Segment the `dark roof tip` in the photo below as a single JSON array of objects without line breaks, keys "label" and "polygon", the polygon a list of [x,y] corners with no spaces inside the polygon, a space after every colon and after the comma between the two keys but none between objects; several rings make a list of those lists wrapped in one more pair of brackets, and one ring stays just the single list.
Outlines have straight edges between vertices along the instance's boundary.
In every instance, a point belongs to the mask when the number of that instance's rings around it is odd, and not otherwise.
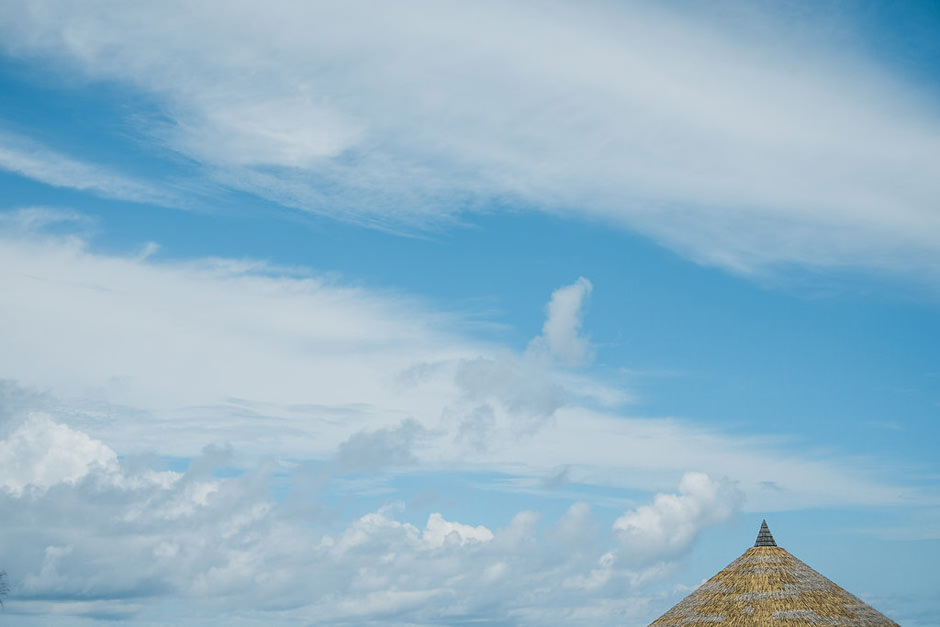
[{"label": "dark roof tip", "polygon": [[754,546],[759,547],[771,546],[776,547],[776,543],[767,525],[766,520],[763,520],[756,540]]}]

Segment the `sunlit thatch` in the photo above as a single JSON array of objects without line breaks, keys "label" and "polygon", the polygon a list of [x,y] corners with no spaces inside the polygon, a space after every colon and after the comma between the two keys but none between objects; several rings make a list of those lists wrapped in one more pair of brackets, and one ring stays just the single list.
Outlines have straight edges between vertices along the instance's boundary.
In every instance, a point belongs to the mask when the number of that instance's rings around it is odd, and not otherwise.
[{"label": "sunlit thatch", "polygon": [[755,545],[655,621],[650,626],[714,627],[720,625],[751,627],[760,625],[789,626],[825,625],[830,626],[898,626],[896,623],[846,591],[776,545],[764,522]]}]

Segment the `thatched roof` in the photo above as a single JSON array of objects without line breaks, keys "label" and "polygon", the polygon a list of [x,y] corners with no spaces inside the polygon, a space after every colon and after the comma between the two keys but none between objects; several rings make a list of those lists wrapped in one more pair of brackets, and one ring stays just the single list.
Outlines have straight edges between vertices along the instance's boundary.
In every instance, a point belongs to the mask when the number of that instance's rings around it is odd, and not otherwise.
[{"label": "thatched roof", "polygon": [[720,625],[739,627],[762,625],[795,627],[811,625],[876,627],[889,626],[899,627],[896,623],[777,546],[764,520],[755,545],[655,621],[650,626],[716,627]]}]

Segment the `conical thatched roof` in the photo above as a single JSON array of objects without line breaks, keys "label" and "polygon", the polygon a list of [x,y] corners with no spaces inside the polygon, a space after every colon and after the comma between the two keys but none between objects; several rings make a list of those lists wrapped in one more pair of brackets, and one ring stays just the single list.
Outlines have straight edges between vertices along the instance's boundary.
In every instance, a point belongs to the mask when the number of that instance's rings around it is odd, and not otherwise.
[{"label": "conical thatched roof", "polygon": [[716,627],[722,625],[738,627],[763,625],[788,626],[824,625],[829,626],[898,626],[896,623],[777,546],[764,520],[755,545],[655,621],[650,626]]}]

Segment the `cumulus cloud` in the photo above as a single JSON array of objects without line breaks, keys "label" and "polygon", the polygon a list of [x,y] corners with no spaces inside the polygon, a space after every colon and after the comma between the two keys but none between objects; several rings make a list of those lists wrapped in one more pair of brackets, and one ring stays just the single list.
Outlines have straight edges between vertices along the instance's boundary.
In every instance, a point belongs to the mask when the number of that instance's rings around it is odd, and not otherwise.
[{"label": "cumulus cloud", "polygon": [[[66,425],[45,418],[24,423],[33,432],[47,432],[55,426],[85,448],[107,451],[108,464],[87,464],[80,480],[47,481],[47,490],[0,490],[7,532],[0,538],[0,546],[15,592],[5,611],[25,619],[54,612],[66,622],[78,617],[189,622],[208,610],[216,617],[237,609],[244,618],[268,622],[310,621],[454,624],[485,616],[490,620],[534,620],[548,609],[571,622],[610,621],[628,611],[642,616],[643,601],[629,596],[637,570],[629,559],[613,562],[605,555],[616,542],[612,534],[598,534],[585,504],[577,504],[556,523],[549,522],[542,533],[539,514],[523,510],[498,529],[456,521],[441,512],[430,513],[423,529],[399,517],[401,507],[385,506],[337,525],[334,512],[321,517],[301,515],[271,498],[270,486],[286,468],[264,464],[236,476],[220,473],[218,463],[228,457],[210,449],[184,472],[155,472],[115,458],[107,445]],[[26,447],[21,462],[41,466],[57,442],[47,440],[48,447]],[[579,613],[600,603],[613,605],[590,621],[577,620]],[[23,440],[17,432],[0,445],[8,447]],[[69,524],[34,524],[36,520],[65,521]],[[558,587],[557,581],[592,582]],[[170,611],[162,603],[167,597],[176,599]]]},{"label": "cumulus cloud", "polygon": [[457,426],[457,440],[481,451],[487,449],[494,439],[507,433],[512,436],[527,436],[536,432],[552,419],[557,411],[568,402],[568,387],[578,390],[581,396],[604,401],[614,397],[621,399],[623,395],[598,382],[568,380],[553,368],[555,360],[567,365],[583,364],[591,357],[589,341],[581,332],[584,303],[593,288],[591,282],[581,276],[574,284],[555,290],[546,308],[546,319],[540,335],[533,339],[522,355],[503,350],[493,355],[460,360],[456,365],[454,381],[461,394],[459,401],[445,409],[445,415],[455,419]]},{"label": "cumulus cloud", "polygon": [[28,486],[43,490],[60,483],[75,483],[94,471],[113,472],[117,465],[117,455],[109,447],[81,432],[73,430],[66,425],[53,422],[47,415],[33,414],[4,440],[0,442],[0,487],[19,497]]},{"label": "cumulus cloud", "polygon": [[544,348],[552,355],[567,365],[578,365],[587,362],[591,357],[589,342],[581,333],[583,310],[587,299],[591,293],[593,287],[590,281],[582,276],[575,283],[555,290],[546,308],[547,315],[540,336],[536,338],[530,346],[530,350],[538,351]]},{"label": "cumulus cloud", "polygon": [[[348,469],[382,470],[361,460],[370,452],[385,462],[426,463],[425,448],[450,456],[448,436],[419,428],[408,420],[335,441],[330,458],[341,460],[343,447],[355,449],[352,466],[321,464],[313,481],[307,464],[277,463],[228,446],[207,447],[181,471],[165,470],[162,455],[129,456],[106,435],[93,435],[67,422],[84,414],[47,395],[31,394],[8,383],[1,387],[11,406],[0,409],[12,424],[0,446],[3,481],[0,497],[7,532],[0,536],[0,548],[14,591],[6,610],[20,617],[60,615],[64,625],[78,617],[167,621],[168,598],[176,623],[232,613],[264,623],[302,621],[454,624],[480,619],[533,623],[562,620],[568,624],[643,623],[647,617],[646,586],[669,573],[675,560],[691,549],[700,530],[726,519],[739,505],[735,486],[696,472],[684,475],[675,494],[660,494],[609,524],[601,524],[588,503],[576,502],[557,521],[523,510],[507,521],[487,512],[487,522],[452,515],[450,501],[440,501],[421,522],[396,502],[347,517],[348,501],[325,496],[343,488]],[[644,426],[622,417],[604,418],[562,408],[558,422],[510,445],[480,453],[486,469],[525,472],[524,467],[557,469],[559,450],[576,463],[566,467],[567,483],[644,486],[680,463],[713,467],[715,458],[750,469],[761,467],[786,478],[786,493],[774,494],[775,503],[810,482],[823,486],[822,498],[832,503],[836,489],[847,499],[906,499],[904,492],[858,478],[851,484],[828,467],[803,461],[796,466],[764,454],[759,464],[722,440],[699,432],[670,431],[654,420]],[[19,417],[35,401],[59,413]],[[145,437],[152,424],[145,419],[137,429]],[[215,440],[230,433],[215,431]]]},{"label": "cumulus cloud", "polygon": [[484,357],[464,360],[458,363],[455,378],[457,385],[466,395],[468,399],[476,401],[494,398],[511,410],[537,416],[548,416],[565,403],[564,387],[551,379],[550,372],[539,364],[506,352],[494,358]]},{"label": "cumulus cloud", "polygon": [[528,356],[502,352],[493,356],[462,360],[457,363],[454,379],[461,396],[445,410],[445,414],[456,418],[459,438],[482,450],[495,440],[511,437],[530,435],[545,425],[566,401],[566,391],[556,375],[539,360]]},{"label": "cumulus cloud", "polygon": [[682,476],[677,494],[657,494],[652,504],[645,505],[624,514],[615,521],[613,527],[622,541],[625,551],[631,555],[644,559],[653,559],[681,554],[689,548],[702,529],[728,520],[740,505],[741,495],[729,481],[714,480],[704,473],[690,472]]},{"label": "cumulus cloud", "polygon": [[[864,56],[767,8],[736,12],[733,22],[719,9],[683,13],[656,3],[603,4],[449,3],[415,1],[384,8],[353,2],[278,2],[274,11],[249,4],[167,2],[143,6],[103,1],[76,7],[61,1],[8,2],[0,22],[4,51],[16,57],[56,62],[93,81],[115,81],[145,92],[161,105],[166,117],[144,126],[142,133],[204,164],[216,181],[302,209],[369,224],[427,224],[498,198],[523,206],[598,219],[644,233],[695,259],[748,273],[771,264],[857,265],[907,271],[937,266],[940,123],[933,98],[916,84],[891,78]],[[21,151],[5,158],[8,168],[56,184],[74,184],[76,167],[50,154],[27,160]]]},{"label": "cumulus cloud", "polygon": [[447,543],[456,543],[461,545],[473,542],[489,542],[495,537],[489,529],[481,525],[475,527],[445,520],[440,513],[432,513],[429,517],[426,527],[422,537],[431,547],[440,547]]}]

